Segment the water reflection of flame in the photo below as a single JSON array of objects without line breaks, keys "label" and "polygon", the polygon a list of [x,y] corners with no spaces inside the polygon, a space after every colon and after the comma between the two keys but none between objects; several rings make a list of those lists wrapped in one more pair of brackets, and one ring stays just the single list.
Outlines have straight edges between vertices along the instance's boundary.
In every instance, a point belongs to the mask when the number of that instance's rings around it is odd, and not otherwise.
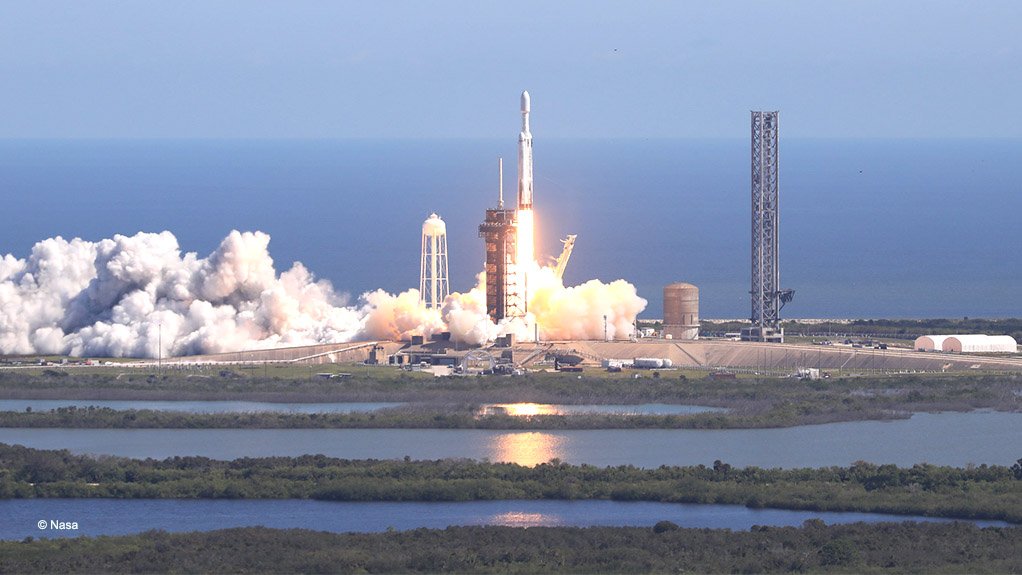
[{"label": "water reflection of flame", "polygon": [[503,414],[511,416],[527,417],[538,415],[561,415],[564,413],[555,406],[548,404],[526,403],[511,403],[509,404],[496,404],[484,406],[484,414]]},{"label": "water reflection of flame", "polygon": [[563,459],[563,445],[564,439],[547,433],[529,432],[502,433],[493,438],[490,446],[491,460],[499,462],[510,462],[526,466],[533,466],[550,461],[555,458]]},{"label": "water reflection of flame", "polygon": [[563,519],[557,515],[538,513],[518,512],[512,511],[493,515],[486,523],[490,525],[498,525],[516,527],[555,526],[563,524]]}]

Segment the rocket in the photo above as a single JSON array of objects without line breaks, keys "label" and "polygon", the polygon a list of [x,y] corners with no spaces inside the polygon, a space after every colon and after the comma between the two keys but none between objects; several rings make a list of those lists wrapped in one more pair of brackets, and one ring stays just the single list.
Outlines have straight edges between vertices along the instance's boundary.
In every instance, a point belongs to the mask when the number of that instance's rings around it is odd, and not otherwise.
[{"label": "rocket", "polygon": [[533,202],[533,170],[532,137],[529,127],[530,97],[527,91],[523,91],[521,98],[522,128],[519,137],[518,189],[518,210],[531,210]]}]

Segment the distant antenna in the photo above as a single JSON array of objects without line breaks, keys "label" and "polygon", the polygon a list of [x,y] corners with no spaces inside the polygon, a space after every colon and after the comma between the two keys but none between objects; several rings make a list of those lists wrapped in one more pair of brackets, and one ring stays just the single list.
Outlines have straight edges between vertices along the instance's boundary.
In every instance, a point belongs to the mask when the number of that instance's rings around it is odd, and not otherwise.
[{"label": "distant antenna", "polygon": [[502,157],[498,158],[499,180],[499,194],[498,209],[503,209],[503,176]]},{"label": "distant antenna", "polygon": [[446,227],[445,223],[435,212],[424,221],[422,236],[422,251],[420,271],[420,300],[427,308],[438,309],[443,306],[444,301],[449,294],[449,284]]}]

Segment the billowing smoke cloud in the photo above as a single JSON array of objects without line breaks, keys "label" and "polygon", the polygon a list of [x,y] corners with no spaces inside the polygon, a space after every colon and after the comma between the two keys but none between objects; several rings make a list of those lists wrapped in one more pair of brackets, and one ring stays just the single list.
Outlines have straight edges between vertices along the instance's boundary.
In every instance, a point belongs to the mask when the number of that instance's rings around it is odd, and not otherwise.
[{"label": "billowing smoke cloud", "polygon": [[626,339],[632,336],[635,318],[645,308],[647,301],[637,295],[636,288],[625,280],[617,280],[607,284],[597,280],[590,280],[578,286],[566,287],[551,268],[534,268],[529,277],[529,311],[535,318],[542,339],[603,339],[606,321],[606,337],[610,339]]},{"label": "billowing smoke cloud", "polygon": [[[270,237],[262,232],[231,232],[208,258],[182,252],[171,232],[135,234],[94,242],[53,238],[38,242],[26,260],[7,255],[0,258],[0,354],[67,354],[81,356],[156,357],[162,340],[163,356],[171,356],[368,339],[403,339],[416,334],[430,335],[447,329],[458,342],[483,343],[510,331],[526,338],[530,329],[522,322],[497,326],[487,317],[482,282],[469,292],[451,294],[442,310],[429,310],[420,304],[417,289],[395,295],[379,290],[363,295],[351,304],[325,280],[317,280],[300,262],[278,275],[268,251]],[[610,337],[620,338],[629,336],[633,320],[646,304],[631,285],[621,280],[607,284],[594,280],[568,288],[549,269],[536,269],[530,276],[530,321],[538,321],[542,338],[602,338],[606,315]]]}]

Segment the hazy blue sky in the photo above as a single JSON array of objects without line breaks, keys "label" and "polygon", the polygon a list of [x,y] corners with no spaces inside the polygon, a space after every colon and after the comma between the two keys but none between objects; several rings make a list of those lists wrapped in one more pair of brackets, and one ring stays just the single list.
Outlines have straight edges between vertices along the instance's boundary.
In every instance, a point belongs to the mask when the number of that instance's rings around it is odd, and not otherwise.
[{"label": "hazy blue sky", "polygon": [[0,137],[506,137],[522,88],[532,92],[536,137],[746,136],[749,109],[780,109],[785,136],[867,137],[1022,136],[1022,1],[893,1],[673,2],[427,1],[349,2],[214,0],[155,2],[9,0],[0,3]]}]

